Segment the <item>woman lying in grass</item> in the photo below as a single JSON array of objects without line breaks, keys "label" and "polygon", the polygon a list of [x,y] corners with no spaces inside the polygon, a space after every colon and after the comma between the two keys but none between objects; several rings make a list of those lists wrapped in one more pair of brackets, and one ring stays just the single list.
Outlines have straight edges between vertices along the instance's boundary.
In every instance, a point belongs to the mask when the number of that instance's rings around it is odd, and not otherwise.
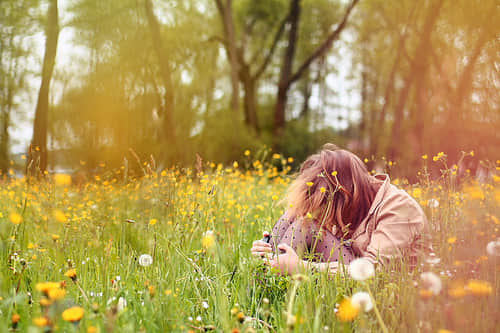
[{"label": "woman lying in grass", "polygon": [[371,176],[362,161],[355,155],[349,151],[337,149],[336,145],[326,144],[320,152],[309,157],[302,165],[297,179],[291,184],[286,199],[289,208],[273,228],[271,235],[264,233],[264,240],[255,241],[251,250],[253,255],[265,257],[268,264],[290,274],[309,267],[324,270],[336,271],[340,265],[349,263],[353,258],[362,257],[374,263],[383,263],[395,258],[406,258],[414,262],[422,241],[427,222],[425,215],[418,203],[405,192],[391,184],[387,174]]}]

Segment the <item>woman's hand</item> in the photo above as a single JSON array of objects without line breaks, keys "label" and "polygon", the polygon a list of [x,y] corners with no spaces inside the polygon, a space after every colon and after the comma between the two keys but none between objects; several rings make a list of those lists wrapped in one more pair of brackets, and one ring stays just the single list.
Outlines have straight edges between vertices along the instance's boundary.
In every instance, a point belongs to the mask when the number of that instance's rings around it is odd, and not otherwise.
[{"label": "woman's hand", "polygon": [[303,263],[293,248],[285,244],[278,244],[278,250],[282,253],[269,259],[268,264],[273,267],[278,268],[283,274],[287,272],[290,276],[297,273],[303,269]]},{"label": "woman's hand", "polygon": [[[254,240],[251,250],[252,255],[262,257],[271,257],[273,252],[272,246],[268,243],[265,242],[261,240],[256,240],[255,242]],[[262,232],[264,237],[268,237],[270,233],[266,232]]]}]

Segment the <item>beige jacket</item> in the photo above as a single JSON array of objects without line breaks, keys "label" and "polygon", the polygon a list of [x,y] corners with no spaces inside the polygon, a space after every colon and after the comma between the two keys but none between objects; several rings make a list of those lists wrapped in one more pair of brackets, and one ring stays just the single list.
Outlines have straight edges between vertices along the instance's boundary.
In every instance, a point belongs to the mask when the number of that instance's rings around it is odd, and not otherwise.
[{"label": "beige jacket", "polygon": [[369,259],[373,263],[379,262],[383,263],[393,258],[410,257],[413,261],[417,255],[417,249],[431,246],[422,246],[423,240],[428,238],[423,236],[424,230],[428,229],[426,217],[421,207],[406,191],[399,189],[390,183],[389,175],[384,174],[374,176],[382,183],[369,210],[367,217],[363,220],[353,234],[351,245],[355,255]]}]

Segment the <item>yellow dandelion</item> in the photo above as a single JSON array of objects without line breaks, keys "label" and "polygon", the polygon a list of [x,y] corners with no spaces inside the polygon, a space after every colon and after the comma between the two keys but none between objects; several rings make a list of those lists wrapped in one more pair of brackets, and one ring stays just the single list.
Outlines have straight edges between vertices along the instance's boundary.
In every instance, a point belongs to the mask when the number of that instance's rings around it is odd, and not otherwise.
[{"label": "yellow dandelion", "polygon": [[335,176],[333,177],[337,176],[338,172],[337,171],[333,171],[331,174],[333,175],[331,176]]},{"label": "yellow dandelion", "polygon": [[313,186],[314,183],[312,182],[306,182],[306,185],[309,187]]},{"label": "yellow dandelion", "polygon": [[77,322],[81,320],[84,314],[84,310],[83,308],[78,306],[74,306],[65,310],[62,314],[62,316],[63,320],[71,322]]},{"label": "yellow dandelion", "polygon": [[95,326],[89,326],[87,330],[87,333],[96,333],[98,332],[98,328]]},{"label": "yellow dandelion", "polygon": [[237,161],[234,161],[233,164],[233,168],[235,169],[239,167],[239,165]]},{"label": "yellow dandelion", "polygon": [[44,327],[49,325],[49,320],[45,317],[36,317],[38,318],[34,318],[33,321],[34,324],[39,327]]},{"label": "yellow dandelion", "polygon": [[288,157],[287,161],[289,162],[287,163],[293,163],[294,162],[294,158],[292,157]]},{"label": "yellow dandelion", "polygon": [[170,289],[167,289],[167,291],[166,289],[164,293],[166,293],[164,294],[168,296],[172,294],[172,290]]},{"label": "yellow dandelion", "polygon": [[425,154],[420,157],[424,160],[427,160],[428,156],[429,155]]},{"label": "yellow dandelion", "polygon": [[56,220],[57,221],[61,223],[65,223],[69,220],[68,219],[64,212],[58,209],[57,208],[54,212],[54,216]]},{"label": "yellow dandelion", "polygon": [[48,292],[52,289],[58,288],[60,287],[60,283],[56,282],[45,282],[43,283],[37,283],[35,287],[37,291],[44,292],[42,293],[48,294]]},{"label": "yellow dandelion", "polygon": [[202,246],[206,249],[210,249],[214,247],[215,245],[215,237],[213,232],[209,230],[210,231],[205,232],[205,233],[202,239]]},{"label": "yellow dandelion", "polygon": [[272,198],[272,200],[276,201],[276,199],[277,201],[279,197],[277,195],[273,195]]},{"label": "yellow dandelion", "polygon": [[51,236],[53,241],[58,241],[60,238],[60,236],[56,234],[52,234]]},{"label": "yellow dandelion", "polygon": [[66,271],[64,275],[69,278],[71,278],[74,282],[77,278],[77,276],[76,269],[73,268]]},{"label": "yellow dandelion", "polygon": [[245,156],[249,156],[251,154],[250,150],[246,149],[248,150],[245,150],[244,154]]},{"label": "yellow dandelion", "polygon": [[9,216],[10,221],[14,224],[17,225],[23,222],[23,217],[19,214],[15,212],[12,212]]},{"label": "yellow dandelion", "polygon": [[58,288],[54,288],[48,291],[48,295],[49,299],[55,301],[63,299],[66,295],[66,291],[64,289]]},{"label": "yellow dandelion", "polygon": [[466,286],[466,288],[469,292],[471,294],[475,296],[487,296],[491,294],[493,290],[492,286],[488,281],[476,280],[469,280]]},{"label": "yellow dandelion", "polygon": [[320,190],[321,193],[325,193],[326,192],[326,188],[325,187],[321,187]]},{"label": "yellow dandelion", "polygon": [[65,186],[67,186],[71,185],[72,181],[71,176],[67,174],[55,174],[54,177],[54,181],[56,185]]},{"label": "yellow dandelion", "polygon": [[425,299],[429,299],[435,294],[430,289],[421,289],[419,292],[419,294],[421,298],[427,300]]},{"label": "yellow dandelion", "polygon": [[19,314],[15,313],[14,313],[11,318],[13,324],[17,324],[20,320],[21,318]]},{"label": "yellow dandelion", "polygon": [[360,310],[359,306],[353,304],[350,298],[344,298],[341,302],[338,308],[338,310],[336,314],[338,319],[342,322],[350,322],[354,320],[357,316],[358,315]]},{"label": "yellow dandelion", "polygon": [[449,237],[447,240],[447,241],[449,244],[453,244],[456,243],[457,239],[457,237]]},{"label": "yellow dandelion", "polygon": [[157,223],[157,219],[153,218],[151,220],[150,218],[149,224],[151,225],[155,225]]},{"label": "yellow dandelion", "polygon": [[309,211],[306,215],[307,218],[312,219],[313,216],[312,215]]},{"label": "yellow dandelion", "polygon": [[51,305],[52,303],[53,302],[49,299],[44,297],[40,299],[40,305],[43,307],[47,307]]},{"label": "yellow dandelion", "polygon": [[448,290],[448,294],[451,298],[458,299],[465,297],[467,295],[467,291],[464,287],[463,284],[458,283],[454,283]]}]

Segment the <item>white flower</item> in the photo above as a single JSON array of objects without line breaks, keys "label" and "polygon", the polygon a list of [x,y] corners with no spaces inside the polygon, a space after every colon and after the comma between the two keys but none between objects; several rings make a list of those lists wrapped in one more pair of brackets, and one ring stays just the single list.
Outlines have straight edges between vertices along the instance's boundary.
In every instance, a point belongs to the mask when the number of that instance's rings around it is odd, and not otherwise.
[{"label": "white flower", "polygon": [[124,297],[120,297],[118,300],[117,307],[117,312],[119,312],[123,311],[126,306],[127,308],[127,302]]},{"label": "white flower", "polygon": [[434,273],[430,272],[426,272],[421,274],[421,280],[422,286],[423,288],[431,291],[434,295],[438,295],[441,292],[442,288],[442,283],[440,278]]},{"label": "white flower", "polygon": [[352,296],[351,301],[352,303],[360,308],[365,312],[370,312],[373,308],[373,304],[372,300],[370,296],[367,292],[357,292]]},{"label": "white flower", "polygon": [[500,256],[500,239],[499,237],[496,241],[492,241],[487,244],[486,248],[486,252],[491,256]]},{"label": "white flower", "polygon": [[374,265],[368,260],[364,258],[359,258],[354,260],[349,264],[348,271],[351,277],[355,280],[359,281],[363,281],[373,276],[374,276],[375,272]]},{"label": "white flower", "polygon": [[139,264],[144,267],[150,266],[153,262],[153,258],[148,254],[142,254],[139,258]]},{"label": "white flower", "polygon": [[425,261],[432,266],[436,265],[436,264],[440,263],[441,258],[436,257],[435,253],[430,253],[428,257]]},{"label": "white flower", "polygon": [[428,203],[427,203],[430,208],[435,208],[439,207],[439,201],[436,199],[433,198],[428,200]]},{"label": "white flower", "polygon": [[202,321],[202,317],[201,316],[197,316],[196,319],[197,322],[201,322]]},{"label": "white flower", "polygon": [[202,306],[204,309],[208,309],[209,307],[209,306],[208,302],[204,301],[202,302]]}]

